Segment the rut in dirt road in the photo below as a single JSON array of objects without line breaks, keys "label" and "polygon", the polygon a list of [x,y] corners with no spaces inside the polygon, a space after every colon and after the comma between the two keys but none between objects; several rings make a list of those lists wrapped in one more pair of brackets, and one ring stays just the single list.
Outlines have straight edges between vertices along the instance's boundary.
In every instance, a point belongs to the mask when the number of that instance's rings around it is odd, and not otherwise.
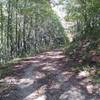
[{"label": "rut in dirt road", "polygon": [[34,57],[28,58],[22,61],[25,65],[22,65],[26,67],[25,68],[20,70],[23,70],[23,73],[21,73],[21,77],[17,78],[17,80],[14,76],[10,78],[9,79],[10,82],[10,79],[13,79],[16,85],[16,89],[12,91],[9,91],[9,93],[4,95],[4,96],[0,98],[0,100],[99,100],[98,97],[90,94],[89,95],[85,88],[81,85],[82,81],[84,85],[87,85],[82,80],[78,80],[77,77],[76,73],[70,70],[70,63],[67,62],[67,58],[64,55],[62,51],[58,50],[53,50],[55,51],[48,52],[38,55]]}]

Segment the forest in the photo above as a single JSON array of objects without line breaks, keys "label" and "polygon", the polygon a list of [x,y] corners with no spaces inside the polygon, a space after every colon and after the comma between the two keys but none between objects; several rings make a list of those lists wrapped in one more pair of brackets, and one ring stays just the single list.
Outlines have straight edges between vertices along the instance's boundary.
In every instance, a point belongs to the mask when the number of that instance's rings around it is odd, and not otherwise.
[{"label": "forest", "polygon": [[34,53],[35,55],[36,53],[44,51],[48,49],[57,47],[57,44],[59,44],[59,46],[64,44],[63,37],[64,39],[64,30],[60,23],[58,18],[51,8],[48,1],[47,0],[39,1],[41,0],[36,1],[38,0],[5,0],[0,2],[0,23],[1,21],[0,28],[0,61],[2,62],[7,61],[14,58],[29,55]]},{"label": "forest", "polygon": [[[0,100],[76,100],[100,100],[100,1],[98,0],[0,0]],[[59,11],[59,7],[62,7],[61,11]],[[54,10],[55,9],[60,12],[58,13]],[[65,13],[63,17],[63,12]]]}]

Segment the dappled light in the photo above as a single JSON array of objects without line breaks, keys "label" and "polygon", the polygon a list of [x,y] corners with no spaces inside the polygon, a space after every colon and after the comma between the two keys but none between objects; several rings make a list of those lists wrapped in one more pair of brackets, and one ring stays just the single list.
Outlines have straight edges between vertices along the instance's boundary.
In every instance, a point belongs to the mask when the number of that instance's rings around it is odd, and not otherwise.
[{"label": "dappled light", "polygon": [[[85,96],[81,93],[82,91],[81,90],[77,88],[72,86],[67,92],[65,92],[60,96],[60,100],[67,100],[65,99],[71,100],[76,100],[74,99],[78,100],[76,99],[81,100],[85,100]],[[70,98],[71,99],[69,99],[69,98]]]},{"label": "dappled light", "polygon": [[100,0],[0,0],[0,100],[100,100],[100,33]]},{"label": "dappled light", "polygon": [[23,99],[24,100],[46,100],[46,96],[43,94],[47,91],[45,91],[46,87],[46,85],[43,86],[42,85],[39,89],[32,93],[28,95],[28,96]]},{"label": "dappled light", "polygon": [[[24,64],[26,64],[23,66],[27,68],[22,68],[24,70],[23,74],[22,72],[16,72],[16,73],[13,77],[9,76],[10,77],[5,78],[5,82],[9,84],[14,84],[16,88],[14,89],[12,94],[12,92],[9,92],[9,95],[6,96],[7,100],[12,100],[13,97],[14,99],[15,100],[67,100],[65,99],[72,100],[86,100],[87,97],[87,100],[92,100],[93,96],[91,95],[93,94],[95,90],[91,79],[86,77],[82,78],[84,77],[77,78],[79,77],[79,73],[77,73],[77,74],[70,69],[69,68],[69,62],[66,62],[66,59],[61,50],[60,54],[59,51],[53,51],[51,52],[47,52],[43,54],[39,55],[36,56],[27,60],[26,59],[21,61],[21,65]],[[17,74],[18,74],[22,73],[21,76],[22,77],[16,77]],[[17,67],[14,67],[14,69],[19,70]],[[66,65],[68,68],[65,69]],[[28,62],[26,61],[30,61],[30,63]],[[4,95],[3,98],[5,98]],[[53,57],[53,61],[52,59]],[[99,100],[98,98],[97,100]]]},{"label": "dappled light", "polygon": [[42,70],[46,70],[50,71],[57,70],[55,68],[51,68],[52,65],[48,65],[47,63],[47,67],[42,68]]},{"label": "dappled light", "polygon": [[[34,100],[46,100],[46,96],[45,95],[40,95],[40,96],[37,95],[36,98],[31,98],[31,97],[28,97],[23,100],[29,100],[30,99],[30,100],[33,100],[34,99]],[[37,96],[38,96],[38,97]]]}]

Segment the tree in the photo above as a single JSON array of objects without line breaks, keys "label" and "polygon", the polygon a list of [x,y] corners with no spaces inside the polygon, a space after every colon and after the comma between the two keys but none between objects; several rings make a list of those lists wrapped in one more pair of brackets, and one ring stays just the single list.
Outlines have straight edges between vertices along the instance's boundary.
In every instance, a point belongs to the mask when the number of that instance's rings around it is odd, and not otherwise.
[{"label": "tree", "polygon": [[[64,39],[64,30],[61,24],[60,23],[59,19],[53,11],[48,0],[5,0],[1,2],[0,3],[0,45],[1,43],[0,50],[0,58],[1,62],[4,61],[6,61],[17,57],[24,56],[25,56],[38,53],[52,48],[59,47],[64,44],[63,37]],[[59,41],[62,40],[62,44],[58,44],[58,40]]]},{"label": "tree", "polygon": [[68,15],[66,17],[67,20],[73,21],[77,22],[77,31],[79,34],[77,35],[82,35],[82,38],[84,34],[84,37],[90,37],[88,38],[92,37],[90,38],[96,38],[100,37],[99,32],[100,21],[98,20],[100,19],[99,15],[100,9],[99,4],[100,6],[100,1],[96,0],[68,0],[66,8],[67,9],[67,13]]}]

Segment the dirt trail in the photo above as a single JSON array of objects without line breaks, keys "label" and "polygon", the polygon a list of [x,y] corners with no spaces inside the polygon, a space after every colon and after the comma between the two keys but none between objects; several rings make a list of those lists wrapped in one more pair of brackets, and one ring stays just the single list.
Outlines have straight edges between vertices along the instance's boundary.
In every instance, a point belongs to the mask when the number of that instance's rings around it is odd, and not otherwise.
[{"label": "dirt trail", "polygon": [[[17,78],[15,78],[15,76],[10,77],[5,79],[7,82],[11,84],[12,83],[16,84],[16,89],[11,91],[3,96],[1,98],[0,96],[0,100],[100,100],[98,96],[91,94],[88,93],[85,87],[87,85],[88,79],[77,79],[77,77],[76,73],[70,70],[71,64],[72,63],[67,62],[67,57],[66,59],[62,52],[63,51],[55,50],[54,51],[48,52],[38,55],[37,56],[25,59],[21,62],[25,65],[22,66],[25,68],[20,69],[21,71],[18,71],[17,74],[19,74],[21,73],[21,76]],[[21,67],[20,65],[15,68]],[[22,74],[21,70],[22,71],[24,72]]]}]

